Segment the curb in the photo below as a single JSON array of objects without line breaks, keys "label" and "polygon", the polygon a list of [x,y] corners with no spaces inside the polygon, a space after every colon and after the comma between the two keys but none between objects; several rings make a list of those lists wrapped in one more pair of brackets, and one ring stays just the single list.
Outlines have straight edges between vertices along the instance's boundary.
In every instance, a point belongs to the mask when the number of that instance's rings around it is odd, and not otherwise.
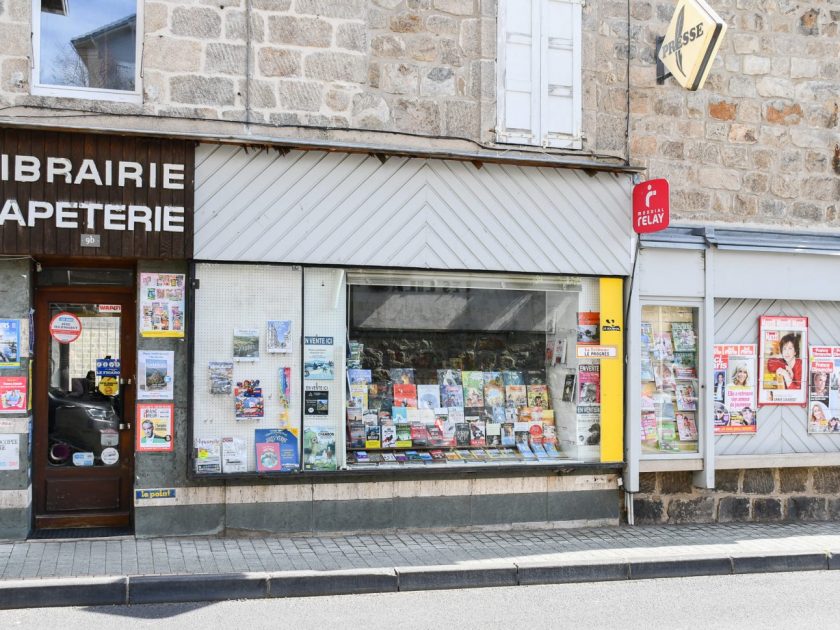
[{"label": "curb", "polygon": [[547,562],[494,562],[436,566],[328,571],[294,571],[271,573],[212,574],[32,579],[0,581],[0,609],[43,607],[174,603],[375,593],[529,585],[639,580],[661,578],[839,569],[840,554],[804,552],[771,555],[705,556],[666,560],[624,559],[602,562],[557,563]]}]

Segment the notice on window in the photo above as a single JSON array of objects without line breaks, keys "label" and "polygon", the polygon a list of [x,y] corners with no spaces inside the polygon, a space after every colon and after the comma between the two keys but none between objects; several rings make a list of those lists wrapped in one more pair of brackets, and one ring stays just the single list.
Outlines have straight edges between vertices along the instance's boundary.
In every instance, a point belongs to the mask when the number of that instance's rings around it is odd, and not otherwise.
[{"label": "notice on window", "polygon": [[185,274],[150,273],[140,273],[140,333],[142,337],[152,338],[157,337],[184,337],[185,321]]}]

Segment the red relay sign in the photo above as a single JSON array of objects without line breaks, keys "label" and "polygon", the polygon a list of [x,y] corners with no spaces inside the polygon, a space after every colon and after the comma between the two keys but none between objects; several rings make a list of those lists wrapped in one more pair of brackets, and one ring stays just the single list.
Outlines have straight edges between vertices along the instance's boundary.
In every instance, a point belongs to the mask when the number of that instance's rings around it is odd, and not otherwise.
[{"label": "red relay sign", "polygon": [[636,233],[649,233],[659,231],[668,227],[670,220],[670,210],[669,185],[667,179],[654,179],[637,184],[633,190],[633,228]]}]

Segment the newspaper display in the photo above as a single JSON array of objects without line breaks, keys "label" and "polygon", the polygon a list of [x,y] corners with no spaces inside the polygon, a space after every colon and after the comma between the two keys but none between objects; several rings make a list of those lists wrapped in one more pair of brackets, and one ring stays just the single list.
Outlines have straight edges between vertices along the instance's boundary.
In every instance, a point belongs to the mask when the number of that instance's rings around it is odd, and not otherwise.
[{"label": "newspaper display", "polygon": [[808,391],[809,393],[807,433],[840,433],[840,346],[810,346]]},{"label": "newspaper display", "polygon": [[757,432],[756,417],[756,344],[724,344],[714,346],[714,428],[714,434],[753,434]]},{"label": "newspaper display", "polygon": [[184,337],[185,325],[185,289],[186,283],[184,274],[146,273],[140,273],[140,335],[147,338],[162,337]]},{"label": "newspaper display", "polygon": [[807,381],[806,366],[802,356],[808,346],[808,317],[761,316],[759,322],[760,360],[759,405],[806,405],[807,401],[806,385]]}]

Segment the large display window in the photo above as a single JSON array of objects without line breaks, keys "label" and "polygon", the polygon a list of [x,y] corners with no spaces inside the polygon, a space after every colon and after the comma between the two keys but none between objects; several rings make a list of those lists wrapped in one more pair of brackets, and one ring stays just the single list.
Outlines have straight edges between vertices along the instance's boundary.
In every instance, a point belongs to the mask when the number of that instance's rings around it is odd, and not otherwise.
[{"label": "large display window", "polygon": [[195,268],[192,426],[193,447],[192,470],[197,474],[286,474],[379,468],[462,466],[551,465],[584,461],[601,461],[602,357],[621,355],[619,346],[601,346],[600,281],[595,278],[413,272],[198,263]]},{"label": "large display window", "polygon": [[434,465],[538,464],[599,457],[601,384],[599,362],[595,359],[577,359],[576,347],[599,343],[598,286],[597,279],[553,278],[449,274],[401,274],[351,271],[348,276],[347,449],[348,467]]},{"label": "large display window", "polygon": [[642,307],[641,340],[641,430],[642,453],[654,454],[697,453],[699,444],[698,423],[700,404],[698,380],[698,308],[688,306],[646,305]]}]

